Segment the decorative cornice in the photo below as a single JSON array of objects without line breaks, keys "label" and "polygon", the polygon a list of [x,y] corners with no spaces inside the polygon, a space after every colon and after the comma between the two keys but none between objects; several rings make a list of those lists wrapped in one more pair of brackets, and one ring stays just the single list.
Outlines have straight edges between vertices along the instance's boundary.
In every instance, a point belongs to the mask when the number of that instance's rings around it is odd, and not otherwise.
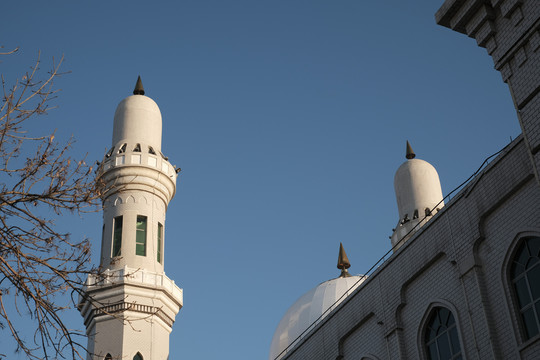
[{"label": "decorative cornice", "polygon": [[183,290],[176,285],[174,281],[170,279],[163,273],[152,272],[145,269],[128,268],[127,266],[119,269],[109,269],[105,270],[99,274],[90,274],[83,289],[85,295],[80,297],[79,306],[82,309],[84,303],[89,301],[85,300],[85,296],[95,297],[97,292],[98,293],[114,288],[128,286],[138,288],[150,289],[163,292],[171,301],[181,307],[183,304]]},{"label": "decorative cornice", "polygon": [[92,309],[89,314],[85,319],[85,327],[94,319],[101,316],[116,316],[120,313],[130,312],[134,312],[146,314],[157,317],[170,327],[172,327],[174,323],[174,319],[167,315],[161,308],[153,306],[138,304],[139,303],[121,301],[113,304],[105,305]]}]

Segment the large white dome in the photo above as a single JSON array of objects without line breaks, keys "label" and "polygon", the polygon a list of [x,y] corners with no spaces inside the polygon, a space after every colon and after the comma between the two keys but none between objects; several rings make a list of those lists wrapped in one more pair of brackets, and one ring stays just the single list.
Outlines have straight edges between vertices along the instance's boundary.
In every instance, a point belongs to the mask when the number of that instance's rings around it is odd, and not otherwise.
[{"label": "large white dome", "polygon": [[279,359],[287,353],[285,349],[297,339],[313,323],[319,319],[319,321],[356,289],[360,283],[364,282],[365,276],[350,276],[336,278],[322,283],[299,298],[287,311],[279,323],[272,340],[269,357],[269,360]]}]

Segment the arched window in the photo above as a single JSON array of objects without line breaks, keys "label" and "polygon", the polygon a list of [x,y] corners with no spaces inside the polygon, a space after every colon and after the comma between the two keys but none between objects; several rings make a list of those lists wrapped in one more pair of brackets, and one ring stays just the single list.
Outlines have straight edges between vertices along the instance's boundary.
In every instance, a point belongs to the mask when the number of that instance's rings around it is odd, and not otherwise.
[{"label": "arched window", "polygon": [[140,353],[139,351],[133,358],[133,360],[143,360],[143,357]]},{"label": "arched window", "polygon": [[527,340],[535,336],[539,333],[540,323],[540,259],[540,237],[525,237],[522,241],[513,258],[510,270],[510,275],[517,304],[521,316],[521,321],[525,337]]},{"label": "arched window", "polygon": [[443,307],[434,307],[428,319],[426,326],[424,338],[425,351],[429,360],[455,360],[462,359],[460,344],[455,320],[451,311]]},{"label": "arched window", "polygon": [[104,359],[107,360],[112,360],[112,357],[110,353],[108,353],[105,357]]}]

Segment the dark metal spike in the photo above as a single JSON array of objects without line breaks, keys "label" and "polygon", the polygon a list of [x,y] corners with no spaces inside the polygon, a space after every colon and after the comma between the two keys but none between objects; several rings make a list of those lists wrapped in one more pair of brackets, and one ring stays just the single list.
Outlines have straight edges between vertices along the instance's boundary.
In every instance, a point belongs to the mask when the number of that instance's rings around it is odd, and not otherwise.
[{"label": "dark metal spike", "polygon": [[347,269],[351,266],[343,246],[341,242],[340,241],[340,246],[338,258],[337,269],[341,269],[341,273],[340,277],[347,277],[352,276],[348,273]]},{"label": "dark metal spike", "polygon": [[138,77],[135,88],[133,92],[134,95],[144,95],[145,93],[141,79],[141,78],[139,75]]},{"label": "dark metal spike", "polygon": [[407,139],[406,148],[406,158],[408,159],[412,159],[416,157],[416,156],[408,140]]}]

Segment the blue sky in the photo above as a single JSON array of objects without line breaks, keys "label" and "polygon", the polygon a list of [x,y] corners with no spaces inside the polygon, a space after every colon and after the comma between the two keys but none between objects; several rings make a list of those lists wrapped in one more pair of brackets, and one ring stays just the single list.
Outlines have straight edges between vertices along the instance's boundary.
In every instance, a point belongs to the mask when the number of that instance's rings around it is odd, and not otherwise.
[{"label": "blue sky", "polygon": [[[56,83],[62,90],[55,102],[58,108],[35,120],[31,131],[48,133],[56,128],[58,138],[76,138],[73,155],[99,161],[111,143],[113,114],[118,103],[131,92],[140,74],[147,94],[160,105],[164,129],[162,149],[171,162],[182,168],[176,194],[167,213],[165,244],[165,270],[184,290],[184,307],[177,317],[171,337],[171,359],[266,359],[275,327],[286,310],[298,297],[319,283],[339,275],[336,265],[339,242],[343,242],[355,274],[366,272],[390,247],[389,236],[398,219],[392,180],[395,171],[404,160],[405,142],[408,138],[419,158],[431,162],[439,171],[444,195],[471,175],[487,156],[499,150],[520,133],[510,94],[485,50],[477,47],[475,40],[436,25],[433,16],[443,1],[295,1],[202,0],[169,2],[128,1],[94,2],[7,2],[2,5],[0,43],[7,49],[21,47],[17,55],[1,59],[0,72],[11,83],[32,65],[41,49],[44,71],[54,58],[66,56],[62,69],[69,72]],[[101,214],[90,214],[84,218],[64,219],[57,223],[76,238],[92,237],[97,262],[101,232]],[[82,329],[84,324],[75,309],[65,313],[66,321]]]}]

